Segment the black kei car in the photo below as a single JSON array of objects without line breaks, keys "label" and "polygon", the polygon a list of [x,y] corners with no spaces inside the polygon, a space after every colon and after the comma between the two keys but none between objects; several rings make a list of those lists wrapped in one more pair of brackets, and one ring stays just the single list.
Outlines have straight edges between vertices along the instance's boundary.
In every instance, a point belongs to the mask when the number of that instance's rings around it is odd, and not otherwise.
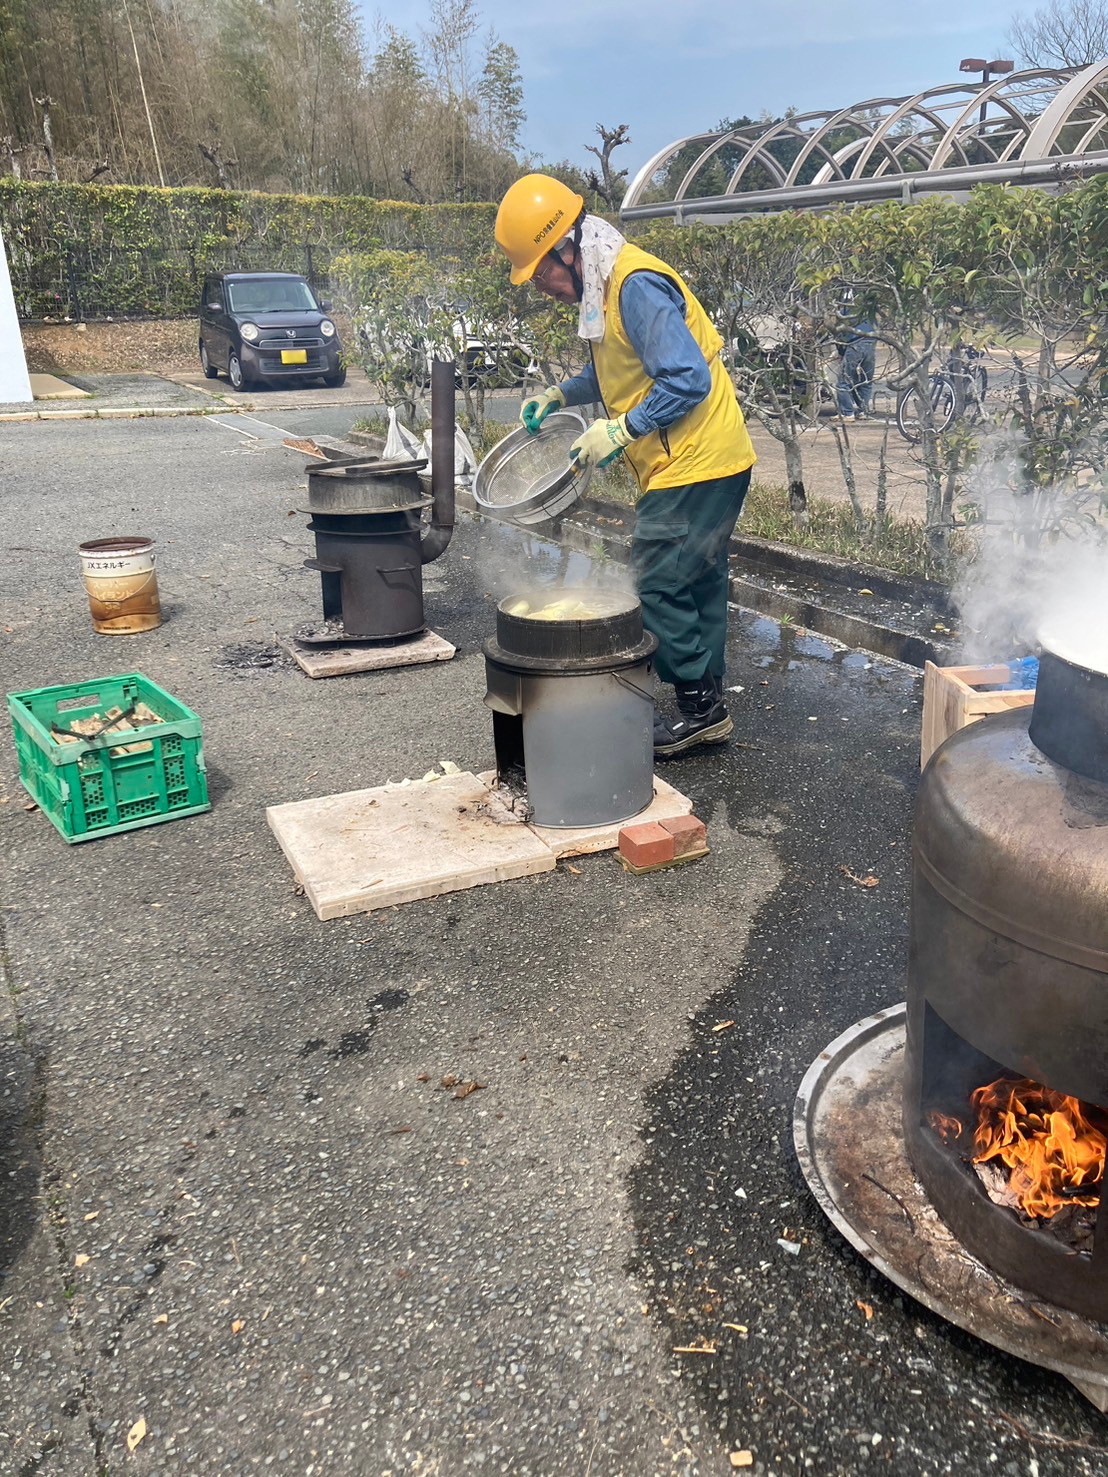
[{"label": "black kei car", "polygon": [[330,387],[343,385],[346,375],[337,328],[327,314],[331,304],[317,299],[307,280],[298,274],[271,272],[227,272],[206,277],[199,317],[199,358],[205,376],[212,379],[225,370],[235,391],[245,391],[253,382],[319,377]]}]

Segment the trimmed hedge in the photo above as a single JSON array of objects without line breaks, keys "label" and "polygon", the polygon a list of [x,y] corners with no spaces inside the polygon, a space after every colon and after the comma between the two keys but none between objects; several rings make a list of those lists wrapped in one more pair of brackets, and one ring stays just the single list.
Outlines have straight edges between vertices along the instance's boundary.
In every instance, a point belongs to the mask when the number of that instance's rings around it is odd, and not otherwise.
[{"label": "trimmed hedge", "polygon": [[178,317],[195,313],[204,275],[219,270],[290,270],[306,274],[320,290],[328,287],[332,257],[349,250],[397,249],[464,258],[490,245],[495,215],[495,205],[420,205],[354,197],[312,197],[226,192],[208,189],[81,185],[17,181],[0,178],[0,230],[4,236],[18,312],[23,319]]}]

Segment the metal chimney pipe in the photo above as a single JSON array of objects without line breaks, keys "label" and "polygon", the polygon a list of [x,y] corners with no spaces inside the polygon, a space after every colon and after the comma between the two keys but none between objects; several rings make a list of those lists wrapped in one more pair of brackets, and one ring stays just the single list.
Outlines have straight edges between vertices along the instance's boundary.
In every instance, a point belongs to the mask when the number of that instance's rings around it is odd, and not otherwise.
[{"label": "metal chimney pipe", "polygon": [[420,548],[421,563],[427,564],[441,556],[450,542],[455,520],[455,365],[453,361],[434,359],[431,371],[431,412],[432,434],[431,477],[432,502],[430,526],[421,539]]}]

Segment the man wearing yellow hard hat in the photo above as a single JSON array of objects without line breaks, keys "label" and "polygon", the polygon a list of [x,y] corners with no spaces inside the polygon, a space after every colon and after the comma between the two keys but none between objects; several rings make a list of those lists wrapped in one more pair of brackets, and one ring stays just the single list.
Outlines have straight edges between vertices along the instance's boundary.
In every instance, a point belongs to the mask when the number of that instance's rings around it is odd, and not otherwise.
[{"label": "man wearing yellow hard hat", "polygon": [[673,268],[627,241],[614,226],[586,212],[582,197],[549,175],[527,174],[510,187],[499,206],[495,230],[497,243],[510,259],[512,284],[527,282],[559,302],[579,307],[578,333],[590,347],[591,362],[580,374],[525,400],[519,419],[535,434],[553,407],[601,403],[608,415],[591,423],[570,451],[583,464],[606,465],[623,453],[633,468],[640,488],[631,560],[647,628],[658,638],[657,672],[675,687],[678,715],[655,717],[654,754],[665,758],[701,744],[724,742],[734,727],[723,698],[728,586],[728,543],[748,488],[755,455],[731,382],[718,357],[723,342],[694,295]]}]

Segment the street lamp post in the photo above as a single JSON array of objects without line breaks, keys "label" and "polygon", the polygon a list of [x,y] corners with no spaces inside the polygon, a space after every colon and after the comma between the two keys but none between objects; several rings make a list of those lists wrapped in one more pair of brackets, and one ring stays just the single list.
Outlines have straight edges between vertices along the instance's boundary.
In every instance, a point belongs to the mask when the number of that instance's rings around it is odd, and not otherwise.
[{"label": "street lamp post", "polygon": [[[1013,61],[1008,59],[999,59],[988,61],[978,58],[963,58],[958,68],[962,72],[982,72],[982,89],[986,87],[993,76],[1005,75],[1013,71],[1014,65]],[[987,101],[982,101],[978,122],[982,129],[986,119]]]}]

